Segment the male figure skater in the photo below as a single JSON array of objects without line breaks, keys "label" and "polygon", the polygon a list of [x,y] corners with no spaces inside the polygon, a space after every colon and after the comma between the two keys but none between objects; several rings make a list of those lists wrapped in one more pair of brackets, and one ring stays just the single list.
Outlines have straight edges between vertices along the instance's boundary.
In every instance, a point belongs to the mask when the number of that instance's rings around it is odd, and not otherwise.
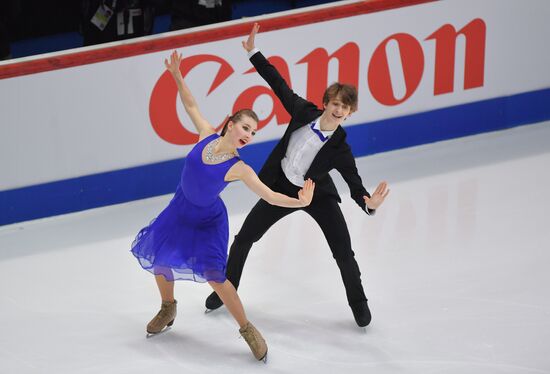
[{"label": "male figure skater", "polygon": [[[372,196],[363,187],[350,147],[346,142],[346,133],[341,125],[347,117],[357,109],[357,92],[354,86],[335,83],[326,89],[323,99],[323,110],[293,92],[279,73],[253,44],[260,25],[255,23],[248,39],[242,43],[257,71],[271,87],[291,117],[289,124],[282,138],[272,151],[259,174],[260,179],[274,190],[294,197],[309,177],[317,184],[311,205],[304,208],[283,208],[272,205],[261,199],[256,204],[246,218],[230,249],[226,273],[227,278],[238,288],[245,261],[253,243],[259,240],[271,226],[286,215],[302,209],[316,221],[324,234],[341,273],[348,301],[357,324],[362,328],[371,322],[371,314],[361,282],[359,268],[354,256],[347,226],[339,206],[340,198],[328,172],[334,168],[341,174],[350,188],[351,196],[367,214],[373,215],[389,193],[385,181],[379,184]],[[224,304],[214,291],[206,300],[206,309],[213,310]]]}]

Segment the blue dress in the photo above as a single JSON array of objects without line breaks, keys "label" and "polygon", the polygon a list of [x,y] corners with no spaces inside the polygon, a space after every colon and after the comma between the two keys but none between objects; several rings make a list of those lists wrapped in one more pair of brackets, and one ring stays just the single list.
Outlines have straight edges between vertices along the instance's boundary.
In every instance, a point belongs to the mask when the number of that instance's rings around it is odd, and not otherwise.
[{"label": "blue dress", "polygon": [[150,225],[140,230],[131,247],[131,251],[143,268],[156,275],[161,274],[168,280],[192,280],[198,282],[215,281],[224,283],[227,258],[228,232],[228,219],[226,207],[219,195],[228,184],[224,179],[227,172],[240,158],[236,157],[217,164],[205,164],[202,159],[203,150],[208,143],[220,136],[213,133],[196,144],[187,156],[176,192],[169,204]]}]

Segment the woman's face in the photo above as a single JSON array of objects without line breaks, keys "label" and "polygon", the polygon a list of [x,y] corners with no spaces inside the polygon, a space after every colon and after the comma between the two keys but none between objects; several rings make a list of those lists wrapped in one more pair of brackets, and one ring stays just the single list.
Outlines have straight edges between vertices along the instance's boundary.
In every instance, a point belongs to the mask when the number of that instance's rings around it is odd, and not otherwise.
[{"label": "woman's face", "polygon": [[234,122],[231,121],[228,126],[228,135],[232,136],[233,143],[237,148],[241,148],[248,144],[252,141],[257,129],[257,122],[250,117],[245,115],[243,115],[238,121]]}]

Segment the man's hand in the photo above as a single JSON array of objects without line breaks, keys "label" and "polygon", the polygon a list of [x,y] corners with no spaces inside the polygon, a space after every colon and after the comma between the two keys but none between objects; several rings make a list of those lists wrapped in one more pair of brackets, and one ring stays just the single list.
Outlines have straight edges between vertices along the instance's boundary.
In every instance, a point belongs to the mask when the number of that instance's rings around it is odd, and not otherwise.
[{"label": "man's hand", "polygon": [[385,182],[381,182],[376,189],[370,198],[367,196],[363,196],[363,197],[368,208],[374,210],[378,208],[384,201],[384,200],[388,195],[390,191],[387,187],[387,183]]},{"label": "man's hand", "polygon": [[253,27],[251,31],[247,40],[246,41],[242,41],[243,48],[248,52],[249,52],[255,48],[255,44],[254,39],[255,41],[255,36],[257,33],[260,27],[258,23],[254,23]]}]

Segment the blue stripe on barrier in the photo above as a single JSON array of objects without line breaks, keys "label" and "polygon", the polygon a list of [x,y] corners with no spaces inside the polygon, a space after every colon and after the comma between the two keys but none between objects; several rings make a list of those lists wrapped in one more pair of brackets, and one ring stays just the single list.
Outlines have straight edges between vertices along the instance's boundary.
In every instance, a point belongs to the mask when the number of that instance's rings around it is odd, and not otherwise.
[{"label": "blue stripe on barrier", "polygon": [[[423,144],[539,122],[550,119],[550,88],[536,91],[471,103],[348,127],[348,141],[357,157]],[[0,191],[0,225],[13,223],[72,212],[170,193],[175,190],[184,160],[179,159],[96,174],[4,191]],[[241,155],[254,169],[258,170],[277,141],[269,141],[248,146],[241,151]]]},{"label": "blue stripe on barrier", "polygon": [[550,119],[550,89],[542,90],[466,104],[395,118],[378,121],[359,126],[353,126],[346,130],[348,134],[348,141],[356,156],[363,156],[391,150],[476,134],[506,129],[512,127],[539,122]]}]

